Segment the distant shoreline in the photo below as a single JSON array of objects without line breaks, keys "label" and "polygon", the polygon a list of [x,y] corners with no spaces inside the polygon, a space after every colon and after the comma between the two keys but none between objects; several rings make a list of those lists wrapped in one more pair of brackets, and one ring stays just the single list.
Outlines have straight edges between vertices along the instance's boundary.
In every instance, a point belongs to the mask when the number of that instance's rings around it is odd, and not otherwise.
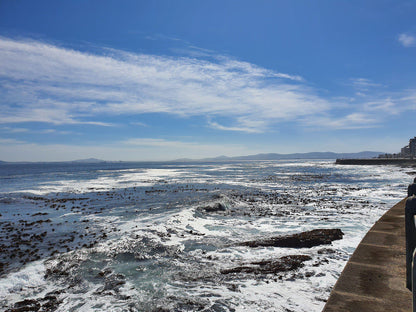
[{"label": "distant shoreline", "polygon": [[227,157],[229,156],[221,156],[210,158],[184,158],[169,160],[135,160],[130,161],[116,160],[103,160],[95,158],[91,158],[65,161],[22,161],[16,162],[0,161],[0,164],[17,163],[65,163],[88,164],[102,163],[137,162],[192,162],[205,162],[242,161],[258,161],[281,160],[297,160],[301,159],[310,160],[323,160],[346,159],[368,159],[386,153],[370,151],[364,151],[356,153],[345,153],[323,152],[294,153],[290,154],[266,153],[251,155]]},{"label": "distant shoreline", "polygon": [[375,158],[371,159],[336,159],[336,164],[345,165],[410,165],[415,166],[416,164],[416,159],[408,159],[402,158],[392,159],[378,158]]}]

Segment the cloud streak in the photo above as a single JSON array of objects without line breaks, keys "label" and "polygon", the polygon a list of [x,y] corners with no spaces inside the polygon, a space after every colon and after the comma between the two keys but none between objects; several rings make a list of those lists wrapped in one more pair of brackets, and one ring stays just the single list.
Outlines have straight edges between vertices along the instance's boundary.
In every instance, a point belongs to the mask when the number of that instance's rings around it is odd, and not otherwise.
[{"label": "cloud streak", "polygon": [[[272,130],[274,126],[287,121],[309,126],[325,124],[334,129],[352,129],[374,127],[387,115],[415,109],[415,92],[411,90],[391,95],[377,95],[372,97],[368,92],[383,86],[367,78],[351,78],[350,83],[361,97],[352,105],[322,97],[299,76],[274,71],[221,55],[215,55],[210,51],[210,58],[182,57],[171,57],[129,52],[103,48],[100,54],[74,50],[34,40],[18,40],[0,37],[0,123],[20,129],[19,123],[39,122],[57,125],[70,125],[81,124],[110,127],[115,125],[107,121],[113,116],[137,116],[149,113],[160,113],[185,117],[202,116],[207,120],[206,126],[219,131],[230,131],[246,133],[260,133]],[[398,39],[409,46],[412,42],[411,37],[403,37]],[[343,116],[339,112],[339,107],[346,107]],[[136,123],[142,127],[148,124]]]},{"label": "cloud streak", "polygon": [[380,126],[378,120],[368,114],[362,113],[352,113],[343,117],[333,118],[334,117],[322,116],[307,120],[304,120],[304,125],[317,129],[317,125],[320,129],[338,129],[349,130],[360,129],[375,128]]},{"label": "cloud streak", "polygon": [[[218,117],[229,117],[234,119],[232,126],[220,125],[214,121],[209,124],[219,129],[252,132],[259,132],[265,129],[264,125],[319,113],[330,109],[329,103],[304,84],[302,77],[273,71],[245,62],[219,55],[215,61],[186,57],[177,58],[144,54],[129,53],[122,51],[106,49],[102,54],[93,54],[69,49],[33,40],[17,40],[0,37],[0,90],[1,102],[0,123],[41,122],[56,124],[89,124],[107,126],[112,125],[102,121],[102,116],[153,113],[164,113],[185,116],[207,116],[212,120]],[[253,125],[262,125],[256,129],[252,126],[246,126],[249,121]]]},{"label": "cloud streak", "polygon": [[351,83],[353,87],[358,89],[362,91],[367,91],[371,88],[377,87],[381,87],[383,85],[376,83],[375,83],[369,79],[363,78],[351,78]]},{"label": "cloud streak", "polygon": [[238,118],[238,122],[239,126],[224,126],[218,123],[213,121],[209,121],[208,124],[211,128],[226,131],[233,131],[251,133],[261,133],[265,131],[266,129],[266,123],[262,121],[251,121],[245,118]]}]

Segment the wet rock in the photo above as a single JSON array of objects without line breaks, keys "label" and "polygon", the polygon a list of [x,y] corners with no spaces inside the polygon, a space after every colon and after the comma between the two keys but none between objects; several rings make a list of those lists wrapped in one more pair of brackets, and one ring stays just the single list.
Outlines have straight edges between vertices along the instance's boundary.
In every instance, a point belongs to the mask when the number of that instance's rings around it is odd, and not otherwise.
[{"label": "wet rock", "polygon": [[209,306],[209,302],[208,300],[204,300],[200,298],[196,299],[192,298],[176,297],[172,297],[167,298],[171,300],[172,300],[173,306],[169,311],[202,311],[208,307]]},{"label": "wet rock", "polygon": [[58,297],[51,295],[46,295],[41,301],[43,302],[42,307],[42,311],[56,311],[57,308],[61,302],[58,298]]},{"label": "wet rock", "polygon": [[295,270],[303,266],[303,262],[313,259],[309,256],[305,255],[290,255],[288,256],[282,257],[276,260],[265,260],[257,262],[251,262],[247,264],[240,266],[228,269],[224,269],[220,271],[223,274],[243,273],[264,274],[277,274],[275,273],[290,271]]},{"label": "wet rock", "polygon": [[171,309],[163,307],[157,307],[153,309],[152,308],[151,312],[170,312],[171,310]]},{"label": "wet rock", "polygon": [[255,247],[278,247],[301,248],[309,248],[314,246],[331,244],[332,241],[342,239],[344,233],[339,229],[315,229],[315,230],[299,233],[291,235],[267,238],[263,239],[259,239],[240,243],[238,245],[242,246]]},{"label": "wet rock", "polygon": [[49,214],[47,213],[37,212],[39,213],[32,214],[32,218],[34,216],[44,216]]},{"label": "wet rock", "polygon": [[105,278],[104,286],[99,288],[96,293],[99,294],[107,294],[112,292],[115,293],[119,293],[120,287],[121,287],[126,283],[124,275],[120,274],[111,274]]},{"label": "wet rock", "polygon": [[6,310],[6,312],[16,312],[35,311],[39,311],[39,310],[41,307],[40,303],[37,300],[33,299],[26,299],[22,301],[20,301],[14,304],[13,308]]},{"label": "wet rock", "polygon": [[222,203],[215,203],[214,205],[210,206],[206,206],[202,208],[205,212],[221,212],[226,211],[226,206]]},{"label": "wet rock", "polygon": [[309,271],[305,273],[305,277],[308,277],[306,278],[311,277],[315,275],[315,272]]},{"label": "wet rock", "polygon": [[332,249],[328,248],[323,248],[319,250],[318,249],[318,254],[334,254],[336,251]]},{"label": "wet rock", "polygon": [[232,291],[236,292],[240,292],[239,287],[237,284],[231,284],[227,285],[227,288]]},{"label": "wet rock", "polygon": [[193,235],[200,236],[205,236],[205,234],[204,233],[200,233],[196,231],[192,230],[189,230],[188,233]]},{"label": "wet rock", "polygon": [[218,312],[225,312],[232,311],[234,312],[235,310],[225,305],[221,302],[215,302],[210,308],[211,311]]},{"label": "wet rock", "polygon": [[97,273],[97,277],[100,277],[101,278],[106,276],[110,274],[111,273],[112,273],[111,269],[107,269],[109,268],[106,269],[101,271]]},{"label": "wet rock", "polygon": [[6,310],[6,312],[19,312],[34,311],[49,312],[56,311],[61,301],[56,295],[63,291],[58,291],[53,293],[48,293],[45,297],[37,299],[26,299],[22,301],[18,302],[14,304],[13,308]]}]

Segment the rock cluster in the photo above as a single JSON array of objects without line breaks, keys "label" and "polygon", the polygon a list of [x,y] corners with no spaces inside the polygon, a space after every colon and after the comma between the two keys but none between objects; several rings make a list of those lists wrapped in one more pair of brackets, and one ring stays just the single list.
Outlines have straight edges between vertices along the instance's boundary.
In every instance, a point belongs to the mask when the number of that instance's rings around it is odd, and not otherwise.
[{"label": "rock cluster", "polygon": [[303,266],[303,262],[313,259],[309,256],[305,255],[288,255],[280,258],[276,260],[266,260],[255,262],[251,262],[248,264],[228,269],[221,270],[222,274],[242,273],[265,274],[275,274],[280,272],[284,272],[288,271],[295,270]]},{"label": "rock cluster", "polygon": [[37,299],[27,299],[15,303],[12,308],[7,309],[6,312],[18,312],[35,311],[50,312],[55,311],[61,302],[58,296],[60,292],[51,292],[53,293],[48,293],[45,297]]},{"label": "rock cluster", "polygon": [[332,241],[342,239],[344,233],[339,229],[315,229],[315,230],[293,234],[293,235],[280,236],[276,237],[264,238],[239,243],[238,245],[242,246],[255,247],[278,247],[301,248],[309,248],[314,246],[331,244]]}]

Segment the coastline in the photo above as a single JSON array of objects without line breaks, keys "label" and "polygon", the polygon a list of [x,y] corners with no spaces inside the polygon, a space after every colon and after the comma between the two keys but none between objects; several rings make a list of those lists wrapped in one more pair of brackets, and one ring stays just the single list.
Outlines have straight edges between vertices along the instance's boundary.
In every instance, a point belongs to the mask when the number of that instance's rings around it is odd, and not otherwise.
[{"label": "coastline", "polygon": [[[16,264],[0,282],[0,310],[45,305],[67,310],[85,306],[99,305],[101,311],[112,310],[113,306],[134,307],[138,310],[167,309],[181,309],[185,303],[191,309],[210,308],[261,310],[321,311],[347,259],[361,238],[381,215],[402,197],[403,184],[409,180],[407,170],[399,167],[350,167],[336,166],[333,161],[248,162],[187,164],[131,164],[130,169],[124,164],[32,166],[28,165],[11,166],[4,172],[0,202],[5,208],[0,218],[4,231],[0,231],[7,252],[1,257]],[[241,245],[243,236],[248,242],[258,238],[306,232],[318,228],[345,229],[346,237],[326,247],[313,247],[300,250],[264,246],[254,247]],[[262,265],[268,269],[274,258],[295,264],[309,258],[298,271],[275,273],[256,270]],[[79,296],[79,287],[85,286],[91,296]],[[147,287],[150,283],[156,286],[159,292]],[[176,288],[170,288],[172,279]],[[35,296],[32,291],[44,293]]]}]

